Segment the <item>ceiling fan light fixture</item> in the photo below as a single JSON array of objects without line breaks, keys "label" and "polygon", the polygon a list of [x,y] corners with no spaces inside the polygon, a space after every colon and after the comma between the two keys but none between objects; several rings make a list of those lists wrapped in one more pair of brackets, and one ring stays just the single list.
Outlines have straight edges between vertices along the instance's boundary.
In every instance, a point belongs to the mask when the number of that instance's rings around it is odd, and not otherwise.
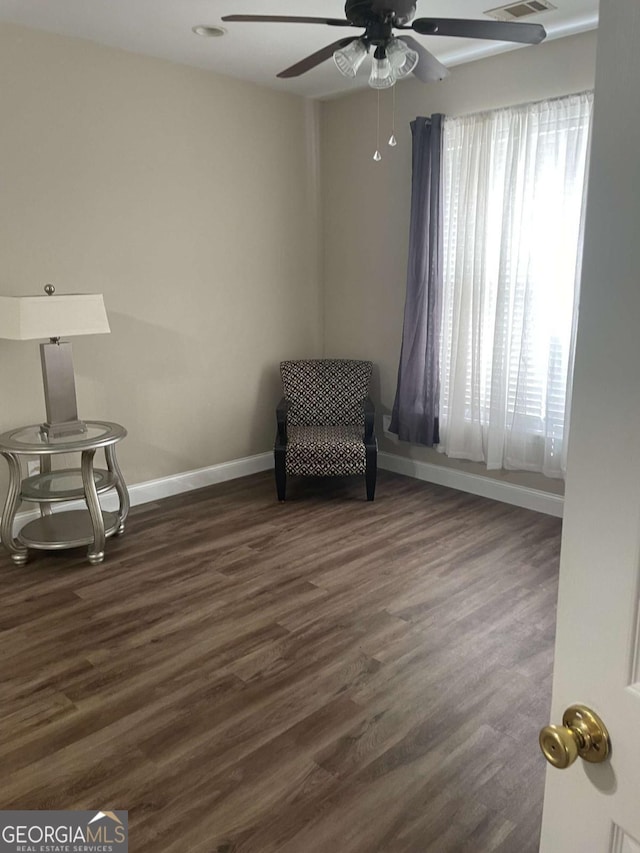
[{"label": "ceiling fan light fixture", "polygon": [[355,78],[358,70],[364,59],[368,53],[368,47],[362,39],[357,39],[345,47],[334,52],[333,57],[336,66],[342,75],[349,78]]},{"label": "ceiling fan light fixture", "polygon": [[375,89],[385,89],[393,86],[396,80],[392,67],[385,50],[381,45],[376,48],[372,62],[371,71],[369,79],[369,86]]},{"label": "ceiling fan light fixture", "polygon": [[[445,79],[449,70],[411,35],[400,35],[397,40],[393,35],[394,29],[409,30],[420,35],[470,39],[479,39],[531,45],[540,43],[546,36],[545,28],[539,24],[514,21],[492,21],[461,18],[414,18],[416,0],[346,0],[344,18],[331,18],[291,15],[236,14],[222,16],[222,22],[319,24],[334,27],[355,27],[364,29],[363,35],[338,39],[305,57],[277,74],[281,80],[300,76],[333,57],[336,67],[345,77],[354,79],[371,45],[376,47],[368,85],[378,90],[392,87],[396,81],[413,72],[424,83]],[[543,7],[550,0],[515,0],[516,12],[527,4]],[[202,35],[218,35],[221,31],[214,32],[208,27],[198,27],[193,30]]]},{"label": "ceiling fan light fixture", "polygon": [[390,39],[386,47],[386,53],[392,68],[393,74],[396,79],[401,79],[409,75],[415,68],[419,60],[418,53],[410,48],[401,40],[395,37]]}]

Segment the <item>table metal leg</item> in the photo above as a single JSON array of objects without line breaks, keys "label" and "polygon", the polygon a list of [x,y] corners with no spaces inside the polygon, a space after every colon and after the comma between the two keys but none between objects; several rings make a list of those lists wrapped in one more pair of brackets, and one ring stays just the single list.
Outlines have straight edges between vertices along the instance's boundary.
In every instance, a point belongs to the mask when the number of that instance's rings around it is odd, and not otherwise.
[{"label": "table metal leg", "polygon": [[118,515],[120,520],[117,535],[121,535],[124,531],[126,518],[127,518],[130,506],[129,494],[116,457],[115,445],[105,446],[105,454],[108,470],[115,475],[116,489],[119,499],[119,510]]},{"label": "table metal leg", "polygon": [[94,543],[88,547],[88,561],[93,565],[103,562],[106,542],[104,520],[99,501],[94,478],[93,462],[96,449],[82,450],[81,461],[81,469],[84,492],[92,524],[94,535]]},{"label": "table metal leg", "polygon": [[11,555],[12,561],[17,565],[23,565],[27,562],[28,550],[13,537],[13,526],[17,510],[20,503],[21,481],[21,470],[19,457],[11,453],[3,452],[2,454],[7,461],[9,466],[10,478],[9,487],[0,523],[0,539]]},{"label": "table metal leg", "polygon": [[[42,455],[38,458],[40,459],[40,473],[42,474],[49,473],[52,468],[51,455]],[[51,504],[46,502],[40,502],[39,506],[41,515],[42,517],[49,516],[52,514]]]}]

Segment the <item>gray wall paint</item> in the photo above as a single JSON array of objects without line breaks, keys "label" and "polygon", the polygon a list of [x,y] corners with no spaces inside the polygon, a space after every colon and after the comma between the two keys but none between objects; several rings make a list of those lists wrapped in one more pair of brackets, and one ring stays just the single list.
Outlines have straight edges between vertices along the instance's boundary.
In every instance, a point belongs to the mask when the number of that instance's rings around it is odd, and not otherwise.
[{"label": "gray wall paint", "polygon": [[[80,415],[121,421],[131,433],[119,451],[125,474],[132,484],[269,450],[273,437],[273,404],[280,394],[277,367],[280,358],[326,354],[373,358],[377,366],[375,394],[383,412],[391,409],[401,334],[410,179],[409,120],[417,114],[466,112],[591,87],[596,34],[588,34],[454,68],[449,81],[428,87],[413,81],[396,86],[398,147],[377,165],[370,159],[375,145],[375,94],[368,91],[320,105],[220,76],[55,35],[0,25],[0,72],[10,84],[1,88],[0,236],[3,260],[0,289],[3,294],[37,293],[50,280],[62,291],[103,291],[113,334],[73,340]],[[0,430],[44,419],[44,408],[37,342],[0,342]],[[483,474],[485,469],[380,440],[382,448]],[[562,484],[528,475],[499,474],[506,479],[558,491]],[[384,140],[389,130],[391,93],[382,93]],[[0,466],[0,495],[6,486],[5,465]]]},{"label": "gray wall paint", "polygon": [[[113,334],[73,339],[80,416],[120,421],[130,431],[119,452],[126,479],[133,484],[269,450],[274,434],[274,403],[280,395],[278,363],[281,358],[321,354],[321,310],[318,271],[317,105],[224,77],[72,39],[4,25],[0,29],[0,152],[0,243],[2,247],[1,294],[39,293],[49,280],[62,292],[103,292]],[[45,419],[38,342],[0,341],[0,430]],[[6,484],[6,464],[0,464],[0,493]]]}]

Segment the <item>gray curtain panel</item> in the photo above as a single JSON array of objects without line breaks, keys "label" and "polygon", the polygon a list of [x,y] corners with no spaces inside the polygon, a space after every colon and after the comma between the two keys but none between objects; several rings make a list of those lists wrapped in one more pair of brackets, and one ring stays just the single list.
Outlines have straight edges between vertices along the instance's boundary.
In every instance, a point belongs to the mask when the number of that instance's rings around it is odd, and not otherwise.
[{"label": "gray curtain panel", "polygon": [[402,344],[396,392],[390,428],[401,440],[432,446],[438,442],[440,312],[443,278],[441,167],[443,115],[435,113],[431,118],[419,117],[411,122],[412,138],[412,189],[407,282]]}]

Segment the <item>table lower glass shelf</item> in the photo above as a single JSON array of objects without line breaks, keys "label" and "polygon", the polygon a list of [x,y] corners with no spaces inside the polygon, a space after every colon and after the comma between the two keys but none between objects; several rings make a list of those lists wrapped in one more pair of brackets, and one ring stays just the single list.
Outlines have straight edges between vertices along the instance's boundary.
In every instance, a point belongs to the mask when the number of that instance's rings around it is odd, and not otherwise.
[{"label": "table lower glass shelf", "polygon": [[[26,524],[19,532],[17,537],[20,542],[27,547],[48,550],[54,550],[84,546],[94,542],[94,534],[90,516],[88,510],[72,510],[55,513],[36,519]],[[119,516],[115,513],[102,511],[106,537],[114,535],[118,530],[120,523]]]},{"label": "table lower glass shelf", "polygon": [[[35,502],[53,502],[84,498],[84,492],[81,468],[56,470],[46,473],[36,475],[23,480],[21,486],[21,500]],[[98,494],[114,488],[116,484],[116,479],[112,472],[98,468],[94,468],[94,480]]]}]

